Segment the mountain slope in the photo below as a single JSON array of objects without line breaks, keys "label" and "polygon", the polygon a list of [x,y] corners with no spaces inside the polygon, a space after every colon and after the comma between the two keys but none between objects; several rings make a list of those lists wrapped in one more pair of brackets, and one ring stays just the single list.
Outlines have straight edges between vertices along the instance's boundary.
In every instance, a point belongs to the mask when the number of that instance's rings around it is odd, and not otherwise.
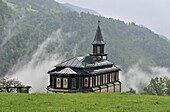
[{"label": "mountain slope", "polygon": [[63,5],[73,11],[77,11],[78,13],[85,12],[83,13],[88,13],[96,15],[98,15],[100,14],[95,11],[89,9],[83,8],[78,7],[70,4],[68,3],[66,3],[64,4]]},{"label": "mountain slope", "polygon": [[[58,61],[58,57],[62,57],[64,59],[80,55],[87,55],[92,52],[92,48],[91,43],[93,40],[97,26],[98,17],[92,14],[86,13],[81,12],[80,14],[76,12],[72,12],[62,5],[51,0],[29,0],[25,1],[21,0],[4,0],[0,0],[1,4],[0,10],[4,11],[0,15],[0,71],[0,75],[3,76],[8,73],[11,74],[30,61],[36,57],[35,66],[43,61],[49,59],[54,58]],[[170,43],[167,41],[161,38],[156,34],[147,28],[136,25],[133,23],[124,23],[123,21],[115,20],[111,18],[100,17],[101,23],[101,28],[106,45],[106,51],[109,55],[109,60],[121,66],[122,70],[126,70],[134,64],[140,62],[142,67],[146,70],[148,66],[161,66],[170,67]],[[42,46],[44,46],[39,50],[41,51],[37,50]],[[39,54],[37,57],[37,52]]]},{"label": "mountain slope", "polygon": [[162,35],[159,35],[159,37],[169,42],[170,42],[170,40],[166,37]]}]

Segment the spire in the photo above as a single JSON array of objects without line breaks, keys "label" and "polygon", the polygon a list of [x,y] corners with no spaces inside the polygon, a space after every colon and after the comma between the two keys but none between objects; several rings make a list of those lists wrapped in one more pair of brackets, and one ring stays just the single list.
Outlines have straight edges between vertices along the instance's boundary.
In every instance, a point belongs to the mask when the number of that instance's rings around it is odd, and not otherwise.
[{"label": "spire", "polygon": [[95,36],[94,41],[92,43],[93,45],[97,44],[95,45],[105,45],[105,43],[103,39],[103,38],[100,27],[100,21],[98,21],[98,26]]},{"label": "spire", "polygon": [[98,21],[98,27],[96,32],[95,37],[92,43],[93,47],[93,54],[90,54],[90,56],[97,56],[101,58],[102,59],[108,60],[107,59],[107,54],[104,53],[104,49],[105,43],[103,39],[103,38],[100,27],[100,21]]}]

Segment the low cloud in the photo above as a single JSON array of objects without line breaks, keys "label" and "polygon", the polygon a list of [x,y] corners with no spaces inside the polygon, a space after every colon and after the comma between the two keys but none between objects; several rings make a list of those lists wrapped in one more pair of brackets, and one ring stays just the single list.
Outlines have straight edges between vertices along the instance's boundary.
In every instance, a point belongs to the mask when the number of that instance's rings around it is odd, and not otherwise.
[{"label": "low cloud", "polygon": [[130,68],[126,73],[122,73],[121,75],[122,87],[123,91],[128,91],[130,87],[131,88],[136,89],[138,93],[142,92],[144,87],[148,85],[151,79],[157,77],[166,77],[170,78],[170,70],[169,68],[161,67],[148,67],[149,69],[149,71],[144,71],[140,68],[139,64],[136,64],[131,67]]},{"label": "low cloud", "polygon": [[[46,87],[48,86],[49,82],[49,76],[47,73],[47,72],[55,67],[53,66],[60,62],[64,59],[64,55],[63,57],[60,57],[60,53],[59,55],[57,51],[55,54],[50,54],[46,53],[46,49],[50,43],[56,41],[61,44],[63,43],[58,41],[62,41],[61,36],[61,29],[57,31],[52,33],[50,37],[49,37],[43,42],[39,45],[39,47],[32,56],[32,59],[26,64],[22,66],[19,64],[14,66],[13,69],[15,72],[11,75],[8,74],[7,77],[21,81],[24,85],[28,85],[32,86],[31,92],[34,93],[39,93],[46,92]],[[60,49],[60,45],[58,45],[58,49]]]}]

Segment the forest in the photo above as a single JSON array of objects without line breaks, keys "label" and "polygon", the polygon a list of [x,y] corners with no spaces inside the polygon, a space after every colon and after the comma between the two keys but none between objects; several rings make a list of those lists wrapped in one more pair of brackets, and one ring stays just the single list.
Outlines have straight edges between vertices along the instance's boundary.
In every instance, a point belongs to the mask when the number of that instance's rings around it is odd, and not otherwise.
[{"label": "forest", "polygon": [[69,10],[67,7],[52,0],[25,0],[27,1],[19,0],[0,0],[0,78],[7,74],[11,74],[16,71],[17,68],[14,69],[15,65],[19,65],[21,66],[27,63],[32,59],[33,55],[42,43],[48,39],[54,39],[48,43],[48,44],[43,50],[43,54],[39,58],[39,62],[51,56],[56,54],[66,59],[74,56],[87,55],[92,52],[92,48],[91,43],[94,39],[95,33],[97,26],[97,22],[100,18],[101,24],[101,28],[104,39],[106,43],[106,47],[105,49],[108,54],[108,59],[117,65],[121,66],[122,70],[126,71],[133,65],[139,62],[142,69],[147,71],[149,66],[155,66],[170,67],[170,42],[162,38],[157,34],[153,32],[149,29],[143,26],[136,25],[135,23],[126,23],[117,19],[111,18],[107,18],[102,16],[98,16],[88,13],[81,12],[81,13]]}]

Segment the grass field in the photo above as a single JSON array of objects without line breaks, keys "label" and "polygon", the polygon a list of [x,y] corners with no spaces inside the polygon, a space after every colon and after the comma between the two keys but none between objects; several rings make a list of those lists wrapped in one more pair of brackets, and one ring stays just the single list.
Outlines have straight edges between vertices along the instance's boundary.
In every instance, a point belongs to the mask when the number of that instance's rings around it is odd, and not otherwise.
[{"label": "grass field", "polygon": [[82,93],[74,94],[16,94],[0,93],[0,112],[170,112],[170,97],[166,96],[160,96],[138,95],[129,94],[121,93],[98,93],[80,94]]}]

